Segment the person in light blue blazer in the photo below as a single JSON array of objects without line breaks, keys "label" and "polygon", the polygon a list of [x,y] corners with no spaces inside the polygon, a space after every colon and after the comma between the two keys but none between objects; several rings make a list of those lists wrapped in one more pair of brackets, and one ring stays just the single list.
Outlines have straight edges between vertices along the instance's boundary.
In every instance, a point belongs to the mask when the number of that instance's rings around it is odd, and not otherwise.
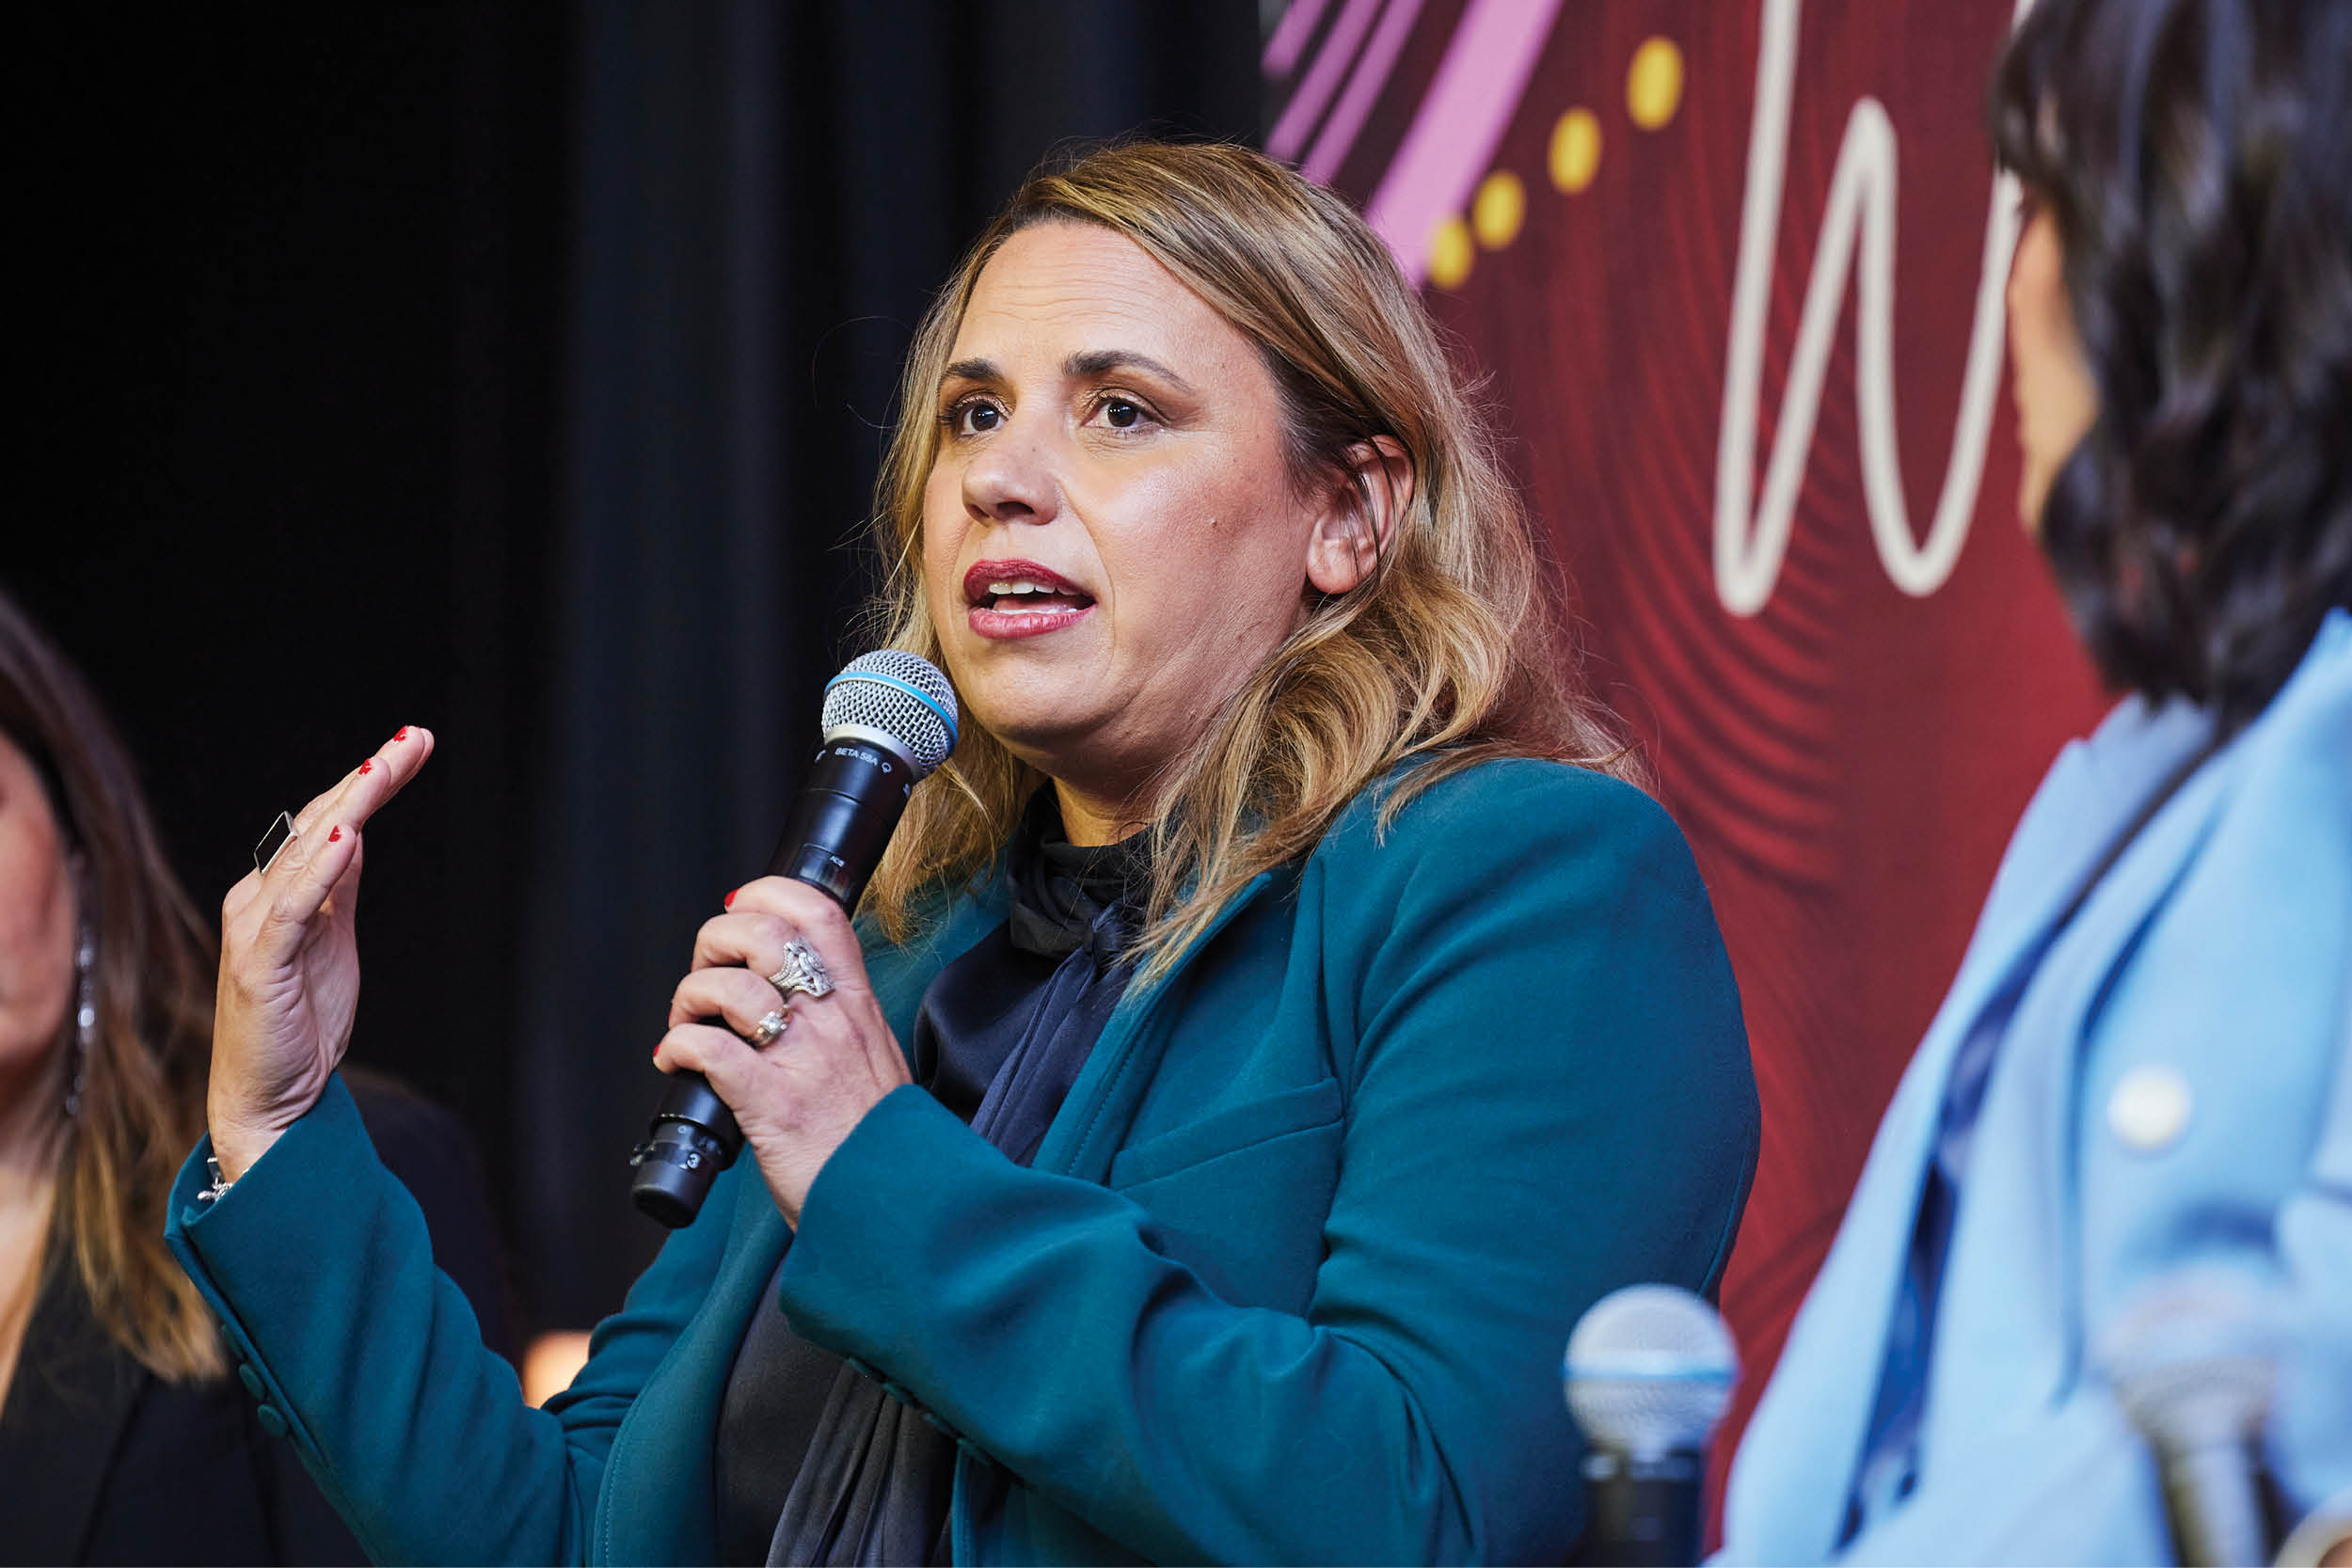
[{"label": "person in light blue blazer", "polygon": [[2342,166],[2352,134],[2352,0],[2044,0],[2022,24],[1998,71],[1991,105],[1999,154],[2029,195],[2008,301],[2027,528],[2036,529],[2090,654],[2126,697],[2091,736],[2064,750],[2017,828],[1959,973],[1887,1111],[1843,1224],[1737,1454],[1727,1492],[1724,1559],[1757,1562],[2153,1562],[2175,1553],[2158,1460],[2128,1418],[2111,1356],[2162,1292],[2196,1289],[2246,1308],[2172,1326],[2264,1350],[2276,1395],[2249,1440],[2285,1514],[2302,1516],[2352,1486],[2352,189]]}]

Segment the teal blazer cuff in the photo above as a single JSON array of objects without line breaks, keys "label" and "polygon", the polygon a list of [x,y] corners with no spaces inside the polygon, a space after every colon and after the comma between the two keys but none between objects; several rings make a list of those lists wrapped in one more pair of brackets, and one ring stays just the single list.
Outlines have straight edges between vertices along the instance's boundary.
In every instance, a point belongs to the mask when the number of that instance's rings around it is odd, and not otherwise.
[{"label": "teal blazer cuff", "polygon": [[[569,1433],[554,1416],[524,1406],[513,1369],[482,1345],[479,1324],[461,1289],[433,1266],[424,1215],[378,1157],[341,1076],[218,1200],[203,1202],[211,1139],[200,1141],[174,1180],[166,1240],[220,1322],[245,1387],[260,1402],[262,1424],[294,1442],[304,1464],[373,1560],[550,1561],[581,1558],[584,1515],[610,1432]],[[462,1517],[437,1508],[431,1518],[384,1517],[385,1487],[347,1484],[345,1476],[443,1475],[451,1433],[493,1435],[494,1441],[468,1443],[469,1471],[448,1490],[466,1504]],[[575,1477],[568,1498],[543,1484],[550,1469]]]}]

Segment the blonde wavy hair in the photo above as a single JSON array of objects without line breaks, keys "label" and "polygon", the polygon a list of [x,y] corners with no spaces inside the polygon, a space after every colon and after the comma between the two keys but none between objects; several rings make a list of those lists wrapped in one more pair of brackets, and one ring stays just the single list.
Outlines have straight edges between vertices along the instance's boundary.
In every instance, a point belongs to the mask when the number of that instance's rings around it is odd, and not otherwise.
[{"label": "blonde wavy hair", "polygon": [[[896,430],[878,479],[875,525],[889,573],[868,630],[885,644],[942,661],[922,578],[923,500],[943,432],[935,403],[964,312],[983,268],[1010,235],[1049,221],[1092,224],[1131,239],[1256,345],[1281,395],[1288,482],[1297,488],[1372,483],[1350,455],[1381,436],[1402,447],[1413,482],[1373,573],[1349,593],[1313,597],[1300,625],[1158,778],[1151,810],[1152,884],[1135,959],[1139,985],[1161,979],[1229,899],[1259,873],[1307,854],[1365,788],[1394,773],[1375,823],[1383,831],[1410,798],[1457,771],[1500,756],[1547,757],[1632,779],[1639,768],[1602,709],[1585,693],[1555,626],[1524,509],[1474,396],[1449,360],[1435,324],[1380,241],[1343,198],[1238,146],[1132,143],[1095,150],[1034,174],[977,240],[920,324],[906,367]],[[867,893],[866,909],[894,941],[909,941],[938,896],[988,873],[1044,778],[977,725],[967,725],[955,755],[919,786]]]}]

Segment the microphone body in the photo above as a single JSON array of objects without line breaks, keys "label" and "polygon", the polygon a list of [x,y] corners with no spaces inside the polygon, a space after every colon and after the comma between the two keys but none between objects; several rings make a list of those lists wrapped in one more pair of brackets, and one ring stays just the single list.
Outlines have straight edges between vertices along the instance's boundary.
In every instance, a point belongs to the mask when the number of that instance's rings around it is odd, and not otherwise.
[{"label": "microphone body", "polygon": [[1567,1402],[1589,1445],[1581,1473],[1587,1499],[1586,1529],[1576,1560],[1644,1568],[1691,1568],[1701,1557],[1706,1447],[1729,1401],[1739,1370],[1736,1350],[1719,1314],[1700,1297],[1673,1286],[1637,1285],[1613,1292],[1586,1312],[1569,1339],[1564,1369]]},{"label": "microphone body", "polygon": [[2099,1334],[2094,1353],[2125,1415],[2150,1446],[2161,1469],[2168,1521],[2178,1562],[2190,1565],[2239,1565],[2267,1563],[2275,1535],[2260,1454],[2261,1433],[2270,1407],[2275,1383],[2276,1328],[2249,1283],[2217,1272],[2198,1272],[2162,1283],[2137,1299]]},{"label": "microphone body", "polygon": [[1694,1568],[1702,1558],[1701,1508],[1705,1476],[1704,1454],[1697,1449],[1680,1449],[1645,1459],[1622,1450],[1597,1446],[1588,1452],[1583,1467],[1588,1511],[1584,1544],[1578,1553],[1580,1561],[1636,1568]]},{"label": "microphone body", "polygon": [[[853,911],[907,806],[914,785],[943,761],[955,739],[956,704],[944,675],[915,656],[887,650],[856,658],[828,688],[824,712],[824,737],[767,873],[799,880],[825,892],[846,913]],[[736,1160],[743,1140],[733,1114],[700,1073],[674,1073],[645,1136],[632,1153],[632,1198],[639,1209],[673,1230],[692,1223],[717,1176]]]},{"label": "microphone body", "polygon": [[847,912],[852,911],[905,810],[915,777],[911,761],[881,746],[853,736],[823,743],[811,763],[809,775],[791,818],[770,861],[767,873],[798,880],[824,891]]}]

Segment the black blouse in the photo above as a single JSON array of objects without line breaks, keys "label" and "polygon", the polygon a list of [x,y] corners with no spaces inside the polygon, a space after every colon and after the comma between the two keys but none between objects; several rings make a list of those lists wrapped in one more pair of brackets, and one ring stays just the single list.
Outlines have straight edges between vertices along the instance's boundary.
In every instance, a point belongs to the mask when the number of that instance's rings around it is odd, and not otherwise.
[{"label": "black blouse", "polygon": [[[1128,969],[1117,960],[1137,934],[1148,866],[1143,834],[1100,848],[1068,844],[1051,790],[1035,800],[1007,859],[1012,903],[1007,921],[936,975],[920,1004],[911,1052],[915,1081],[1018,1164],[1031,1160],[1124,989]],[[721,1409],[715,1456],[720,1560],[728,1563],[896,1563],[949,1561],[948,1518],[956,1449],[952,1439],[839,1357],[796,1335],[780,1309],[755,1312],[739,1352]]]}]

